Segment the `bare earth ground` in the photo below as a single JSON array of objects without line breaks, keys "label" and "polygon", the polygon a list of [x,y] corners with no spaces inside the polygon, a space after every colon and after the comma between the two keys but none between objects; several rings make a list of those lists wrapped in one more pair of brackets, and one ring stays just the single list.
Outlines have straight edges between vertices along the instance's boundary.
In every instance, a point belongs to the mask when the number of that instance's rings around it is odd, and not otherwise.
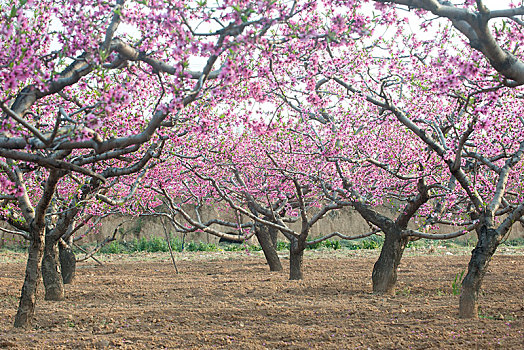
[{"label": "bare earth ground", "polygon": [[339,251],[307,252],[305,259],[305,281],[287,281],[287,267],[283,273],[269,273],[260,253],[179,253],[177,257],[180,274],[176,275],[168,255],[164,253],[103,256],[104,266],[98,266],[91,261],[79,264],[76,283],[67,287],[67,299],[63,302],[45,302],[40,287],[34,328],[21,331],[12,327],[23,276],[24,254],[0,252],[0,348],[37,349],[82,349],[105,348],[140,349],[160,348],[185,349],[438,349],[524,349],[524,253],[522,249],[505,248],[495,256],[485,279],[481,315],[478,320],[462,320],[457,318],[458,297],[452,294],[452,283],[456,274],[466,268],[469,257],[467,251],[437,252],[407,252],[400,268],[398,290],[395,296],[379,296],[371,294],[370,275],[378,251]]}]

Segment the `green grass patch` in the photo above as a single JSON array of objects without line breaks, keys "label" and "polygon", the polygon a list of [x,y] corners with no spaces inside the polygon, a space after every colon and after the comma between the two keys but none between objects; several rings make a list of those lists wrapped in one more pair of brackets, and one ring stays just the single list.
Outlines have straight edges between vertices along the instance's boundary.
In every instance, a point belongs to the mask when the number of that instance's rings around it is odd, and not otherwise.
[{"label": "green grass patch", "polygon": [[509,240],[506,240],[501,243],[503,245],[515,247],[520,246],[524,246],[524,237],[520,237],[522,238],[517,238]]},{"label": "green grass patch", "polygon": [[4,251],[6,251],[18,253],[23,253],[27,252],[28,245],[21,245],[18,244],[14,245],[6,245],[1,248],[0,249],[0,253]]},{"label": "green grass patch", "polygon": [[371,237],[354,240],[346,240],[340,241],[342,247],[352,250],[367,249],[379,249],[383,246],[384,238],[381,236],[371,236]]},{"label": "green grass patch", "polygon": [[[114,241],[101,248],[99,254],[128,254],[136,252],[169,252],[169,247],[165,237],[145,237],[129,241]],[[252,245],[244,243],[239,244],[231,243],[222,243],[218,244],[192,241],[184,242],[179,237],[175,237],[170,240],[173,251],[178,252],[186,251],[193,252],[240,251],[258,251],[262,250],[259,244]],[[343,249],[354,250],[366,249],[370,250],[382,248],[384,239],[382,236],[371,236],[371,237],[355,240],[348,241],[344,240],[327,240],[311,245],[307,246],[307,250],[339,250]],[[441,246],[448,248],[470,247],[474,247],[476,243],[475,239],[434,240],[420,239],[420,240],[409,242],[406,247],[421,248],[425,248]],[[24,244],[17,244],[15,245],[6,245],[0,249],[0,254],[2,251],[21,252],[26,252],[28,247]],[[504,241],[500,244],[503,246],[516,247],[524,247],[524,238],[519,238]],[[288,251],[290,246],[289,241],[277,241],[277,251]],[[82,245],[83,249],[90,251],[95,247],[95,243]],[[81,253],[80,251],[75,249],[76,253]]]},{"label": "green grass patch", "polygon": [[322,249],[328,249],[337,250],[342,248],[342,246],[341,241],[337,240],[326,240],[321,242],[320,242],[310,245],[307,246],[307,249],[311,250]]},{"label": "green grass patch", "polygon": [[[383,238],[378,236],[373,237],[349,241],[345,240],[327,240],[310,245],[307,246],[306,249],[311,250],[334,250],[347,249],[351,250],[368,249],[378,249],[382,247],[383,243]],[[277,251],[289,250],[290,243],[286,241],[277,241]]]},{"label": "green grass patch", "polygon": [[[169,252],[169,246],[166,239],[162,237],[154,237],[146,238],[144,237],[139,240],[136,239],[130,242],[114,241],[100,249],[99,253],[104,254],[127,254],[137,252],[148,252],[152,253],[157,252]],[[231,244],[227,243],[219,244],[189,241],[184,243],[180,238],[176,237],[170,240],[172,250],[176,252],[180,252],[184,251],[195,252],[238,251],[257,251],[261,250],[261,247],[257,245],[249,245],[244,243],[240,244]],[[92,244],[91,247],[82,247],[87,250],[92,249]]]},{"label": "green grass patch", "polygon": [[290,246],[290,243],[288,242],[282,241],[278,241],[277,243],[276,250],[279,251],[289,250]]}]

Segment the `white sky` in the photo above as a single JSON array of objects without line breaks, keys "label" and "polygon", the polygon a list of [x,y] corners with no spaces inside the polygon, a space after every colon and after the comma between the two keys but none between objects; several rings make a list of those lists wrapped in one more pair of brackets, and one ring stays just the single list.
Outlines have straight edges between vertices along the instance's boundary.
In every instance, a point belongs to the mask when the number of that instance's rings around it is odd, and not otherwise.
[{"label": "white sky", "polygon": [[[506,0],[483,0],[484,4],[491,10],[495,10],[507,8],[509,7],[510,1]],[[514,1],[514,3],[516,3],[522,6],[524,2],[524,1],[520,0],[522,1]]]},{"label": "white sky", "polygon": [[[491,10],[496,10],[500,9],[509,8],[509,4],[513,1],[507,0],[483,0],[484,4]],[[201,70],[205,64],[207,60],[207,58],[194,57],[189,63],[189,70]],[[119,29],[120,32],[125,32],[132,33],[137,31],[133,27],[122,22]],[[52,26],[52,27],[62,27],[58,21],[54,20]],[[524,4],[524,0],[521,0],[512,2],[516,3],[522,7]],[[373,4],[370,4],[364,7],[369,7],[369,11],[374,11]],[[413,14],[410,15],[407,11],[405,16],[410,17],[415,15]],[[206,28],[199,28],[199,32],[204,32]],[[416,21],[412,21],[412,25],[416,26]],[[459,3],[463,1],[451,1],[454,3]],[[58,42],[54,45],[58,46]]]}]

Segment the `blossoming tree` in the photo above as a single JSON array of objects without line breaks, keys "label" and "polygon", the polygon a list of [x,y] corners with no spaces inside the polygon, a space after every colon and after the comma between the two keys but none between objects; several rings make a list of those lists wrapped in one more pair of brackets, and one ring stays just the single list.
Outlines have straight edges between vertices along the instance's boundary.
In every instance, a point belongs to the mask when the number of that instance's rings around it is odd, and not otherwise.
[{"label": "blossoming tree", "polygon": [[[45,226],[52,220],[57,234],[48,233],[55,238],[69,226],[86,201],[93,197],[113,180],[127,176],[136,176],[161,151],[165,138],[157,133],[160,128],[176,126],[181,110],[199,98],[203,90],[216,89],[235,80],[241,65],[234,62],[250,62],[253,51],[247,48],[265,35],[274,24],[287,21],[310,8],[310,3],[286,3],[263,1],[253,4],[240,1],[208,6],[204,3],[168,2],[93,2],[73,1],[66,3],[51,0],[35,2],[30,1],[7,1],[0,6],[2,51],[0,58],[2,124],[0,142],[2,200],[4,204],[3,215],[14,226],[27,233],[30,243],[25,279],[15,323],[17,327],[29,325],[34,314],[35,294],[46,237]],[[54,219],[46,215],[59,188],[65,187],[64,178],[69,178],[68,206]],[[189,69],[192,57],[201,57],[204,62],[196,72]]]}]

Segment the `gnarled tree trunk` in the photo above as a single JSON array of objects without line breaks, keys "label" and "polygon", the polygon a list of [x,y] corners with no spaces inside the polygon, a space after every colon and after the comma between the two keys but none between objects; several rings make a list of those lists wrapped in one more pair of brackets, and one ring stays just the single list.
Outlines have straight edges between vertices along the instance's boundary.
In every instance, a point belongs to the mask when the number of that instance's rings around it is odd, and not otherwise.
[{"label": "gnarled tree trunk", "polygon": [[385,233],[385,240],[379,257],[374,266],[372,274],[373,292],[379,294],[390,294],[394,293],[397,279],[397,270],[408,240],[406,237],[402,237],[401,230],[399,229],[394,229]]},{"label": "gnarled tree trunk", "polygon": [[73,283],[76,273],[76,258],[74,253],[72,249],[72,241],[73,237],[70,237],[69,242],[67,243],[63,241],[59,241],[59,256],[62,278],[64,284],[69,284]]},{"label": "gnarled tree trunk", "polygon": [[478,295],[481,287],[482,281],[486,273],[488,265],[500,242],[501,236],[498,231],[492,228],[488,228],[485,224],[478,229],[478,242],[472,254],[468,267],[468,271],[462,282],[462,289],[459,304],[459,317],[464,318],[474,318],[478,317]]},{"label": "gnarled tree trunk", "polygon": [[303,269],[302,271],[303,263],[303,257],[305,246],[305,242],[302,242],[298,239],[292,239],[290,246],[290,280],[299,280],[303,279]]},{"label": "gnarled tree trunk", "polygon": [[18,310],[15,317],[14,326],[17,327],[26,327],[30,326],[33,319],[36,299],[36,292],[39,280],[40,280],[40,271],[44,247],[44,228],[32,230],[31,235],[31,242],[28,251],[28,256],[24,283],[21,291],[21,295]]},{"label": "gnarled tree trunk", "polygon": [[59,301],[64,300],[65,292],[59,262],[59,257],[58,242],[50,237],[46,237],[44,253],[42,263],[42,273],[45,289],[45,300]]},{"label": "gnarled tree trunk", "polygon": [[265,225],[257,224],[255,228],[256,231],[255,234],[262,248],[264,255],[269,266],[271,271],[281,271],[283,268],[272,240],[270,233],[270,228]]},{"label": "gnarled tree trunk", "polygon": [[278,232],[279,232],[276,228],[272,227],[268,227],[268,230],[269,234],[272,244],[276,251],[277,246]]}]

